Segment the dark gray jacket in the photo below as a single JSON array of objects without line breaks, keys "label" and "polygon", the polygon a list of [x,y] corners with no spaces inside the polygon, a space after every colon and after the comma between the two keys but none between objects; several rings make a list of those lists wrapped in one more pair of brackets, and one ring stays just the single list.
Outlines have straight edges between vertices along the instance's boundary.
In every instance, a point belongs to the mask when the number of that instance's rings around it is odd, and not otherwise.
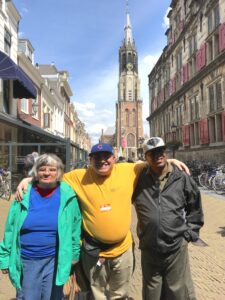
[{"label": "dark gray jacket", "polygon": [[139,245],[140,249],[149,249],[162,253],[166,253],[174,251],[179,248],[184,237],[188,241],[196,241],[198,238],[199,230],[203,225],[203,215],[200,192],[194,180],[183,172],[174,167],[162,191],[160,191],[158,178],[148,166],[142,172],[138,180],[136,188],[134,192],[132,200],[136,210],[138,219],[137,233],[140,241]]}]

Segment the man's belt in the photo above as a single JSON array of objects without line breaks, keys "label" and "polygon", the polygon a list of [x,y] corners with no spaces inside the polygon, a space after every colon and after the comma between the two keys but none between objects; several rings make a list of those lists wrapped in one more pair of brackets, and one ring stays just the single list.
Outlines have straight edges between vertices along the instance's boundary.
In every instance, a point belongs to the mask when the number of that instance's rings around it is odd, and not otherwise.
[{"label": "man's belt", "polygon": [[102,251],[104,251],[108,250],[118,244],[118,243],[119,242],[110,244],[99,241],[94,238],[85,231],[83,231],[82,234],[82,249],[88,254],[94,257],[99,257],[99,253]]}]

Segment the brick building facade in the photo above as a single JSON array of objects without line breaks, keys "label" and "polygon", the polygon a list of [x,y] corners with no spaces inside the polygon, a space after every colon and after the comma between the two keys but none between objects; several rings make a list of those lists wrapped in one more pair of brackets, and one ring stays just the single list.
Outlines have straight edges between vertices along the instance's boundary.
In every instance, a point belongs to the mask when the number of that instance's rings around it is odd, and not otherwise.
[{"label": "brick building facade", "polygon": [[171,9],[168,14],[169,22],[169,27],[166,32],[167,40],[167,44],[161,56],[149,76],[150,114],[148,118],[152,135],[162,136],[167,142],[178,141],[182,143],[177,154],[178,157],[185,160],[192,159],[210,160],[220,162],[225,162],[225,1],[221,0],[173,0],[170,5]]}]

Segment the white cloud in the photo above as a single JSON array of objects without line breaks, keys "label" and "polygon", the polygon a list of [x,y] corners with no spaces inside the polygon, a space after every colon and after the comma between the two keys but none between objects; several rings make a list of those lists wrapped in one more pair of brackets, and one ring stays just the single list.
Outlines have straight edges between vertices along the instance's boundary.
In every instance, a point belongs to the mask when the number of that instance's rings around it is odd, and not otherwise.
[{"label": "white cloud", "polygon": [[90,102],[82,103],[78,103],[77,101],[76,106],[77,108],[81,110],[90,109],[94,109],[96,105],[95,104],[95,103]]},{"label": "white cloud", "polygon": [[168,7],[164,16],[163,21],[164,19],[163,25],[162,23],[163,28],[168,28],[169,26],[169,18],[167,16],[169,12],[171,9],[172,8]]},{"label": "white cloud", "polygon": [[87,88],[76,93],[78,101],[75,100],[75,107],[78,113],[79,118],[84,122],[86,126],[86,130],[92,138],[92,144],[98,143],[102,130],[106,131],[107,127],[115,125],[115,108],[117,97],[118,65],[116,65],[107,70],[104,70],[100,75],[96,75],[90,79],[91,84],[89,83]]},{"label": "white cloud", "polygon": [[106,125],[102,123],[97,123],[93,124],[94,125],[88,127],[89,131],[90,134],[98,137],[98,140],[99,138],[103,129],[103,132],[106,128]]},{"label": "white cloud", "polygon": [[107,123],[110,122],[108,121],[114,122],[114,112],[111,110],[104,108],[104,107],[97,109],[95,103],[91,103],[91,102],[84,103],[74,102],[75,104],[75,108],[78,113],[79,118],[85,123],[87,128],[87,132],[91,134],[91,135],[95,133],[99,135],[100,136],[101,129],[105,130],[105,129],[112,124]]},{"label": "white cloud", "polygon": [[76,110],[79,114],[80,115],[84,118],[92,117],[94,114],[95,107],[95,103],[89,102],[83,103],[75,102],[75,108]]},{"label": "white cloud", "polygon": [[25,14],[28,14],[29,10],[24,6],[24,8],[23,6],[20,13],[23,17]]},{"label": "white cloud", "polygon": [[25,37],[23,36],[25,35],[24,32],[20,31],[18,32],[19,38]]}]

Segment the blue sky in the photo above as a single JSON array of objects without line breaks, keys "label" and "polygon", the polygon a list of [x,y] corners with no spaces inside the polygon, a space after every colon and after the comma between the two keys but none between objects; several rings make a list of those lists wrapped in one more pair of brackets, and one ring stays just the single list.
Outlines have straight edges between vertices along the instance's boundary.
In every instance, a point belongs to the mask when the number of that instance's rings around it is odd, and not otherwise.
[{"label": "blue sky", "polygon": [[[73,93],[72,100],[75,104],[76,109],[80,118],[86,125],[86,129],[92,138],[93,143],[97,142],[102,130],[115,125],[115,104],[117,100],[118,68],[118,51],[124,37],[124,29],[126,9],[126,0],[120,0],[38,0],[15,0],[13,1],[21,16],[21,20],[19,29],[20,37],[29,39],[35,50],[35,63],[44,64],[54,63],[58,70],[67,70],[71,76],[69,82]],[[171,0],[129,0],[129,10],[133,33],[139,58],[139,76],[141,80],[141,94],[143,101],[143,116],[145,133],[149,135],[149,128],[145,120],[149,113],[148,88],[148,75],[161,53],[166,44],[165,34],[167,21],[166,16]]]}]

